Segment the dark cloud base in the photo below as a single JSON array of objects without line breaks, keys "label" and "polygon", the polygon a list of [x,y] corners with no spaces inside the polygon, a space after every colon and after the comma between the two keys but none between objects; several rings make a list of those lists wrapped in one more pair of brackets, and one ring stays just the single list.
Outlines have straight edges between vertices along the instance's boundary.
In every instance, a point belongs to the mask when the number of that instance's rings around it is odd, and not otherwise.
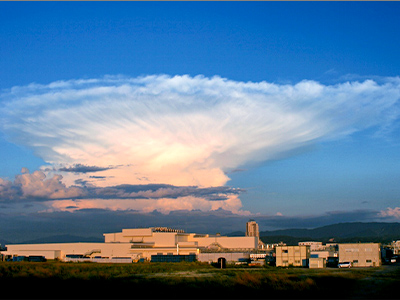
[{"label": "dark cloud base", "polygon": [[113,167],[107,167],[89,166],[81,164],[76,164],[71,167],[63,167],[58,169],[57,171],[69,172],[76,173],[87,173],[104,171],[106,170],[113,169]]}]

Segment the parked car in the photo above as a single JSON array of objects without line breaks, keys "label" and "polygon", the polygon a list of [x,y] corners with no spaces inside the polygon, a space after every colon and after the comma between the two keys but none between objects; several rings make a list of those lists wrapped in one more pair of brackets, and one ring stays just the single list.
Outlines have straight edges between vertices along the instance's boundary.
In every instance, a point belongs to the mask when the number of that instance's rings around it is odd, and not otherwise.
[{"label": "parked car", "polygon": [[341,262],[338,264],[338,268],[350,268],[352,267],[352,263],[350,262]]}]

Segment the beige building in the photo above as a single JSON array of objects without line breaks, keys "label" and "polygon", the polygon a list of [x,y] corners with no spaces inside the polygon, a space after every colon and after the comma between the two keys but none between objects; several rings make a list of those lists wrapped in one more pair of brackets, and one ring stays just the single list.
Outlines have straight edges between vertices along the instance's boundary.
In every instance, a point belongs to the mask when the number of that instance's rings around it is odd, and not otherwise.
[{"label": "beige building", "polygon": [[308,260],[310,257],[310,246],[301,245],[303,246],[279,246],[275,247],[276,261],[276,267],[283,267],[291,265],[295,266],[299,266],[306,267],[308,264]]},{"label": "beige building", "polygon": [[352,243],[350,244],[338,244],[339,254],[339,262],[352,262],[353,267],[366,267],[381,266],[381,260],[380,243]]},{"label": "beige building", "polygon": [[327,261],[328,257],[338,257],[338,252],[332,249],[327,248],[327,250],[311,250],[311,257],[325,258]]},{"label": "beige building", "polygon": [[309,260],[309,265],[308,265],[310,269],[317,268],[325,268],[326,266],[326,259],[321,257],[310,257]]},{"label": "beige building", "polygon": [[152,227],[150,228],[124,229],[121,232],[104,234],[105,243],[63,243],[41,244],[29,244],[7,245],[7,251],[2,252],[2,254],[12,256],[43,256],[49,259],[53,259],[70,260],[74,257],[84,257],[88,259],[111,259],[124,258],[134,260],[143,259],[150,259],[152,255],[162,254],[185,255],[194,254],[198,255],[202,251],[251,251],[257,249],[258,241],[258,237],[230,237],[217,235],[213,236],[208,234],[202,235],[191,233],[186,233],[181,230],[177,230],[164,227]]},{"label": "beige building", "polygon": [[[257,223],[253,220],[249,220],[246,224],[246,237],[255,237],[259,238],[260,234],[259,233],[259,227]],[[258,249],[261,250],[266,250],[270,248],[270,246],[265,244],[260,240],[262,239],[258,239]]]},{"label": "beige building", "polygon": [[257,223],[253,220],[249,220],[246,224],[246,236],[248,236],[259,237],[259,227]]},{"label": "beige building", "polygon": [[228,263],[237,262],[241,259],[250,259],[250,255],[247,251],[247,253],[243,252],[207,252],[203,253],[199,253],[197,256],[198,261],[203,262],[218,262],[219,259],[222,258]]},{"label": "beige building", "polygon": [[323,250],[325,248],[322,243],[323,242],[311,241],[308,241],[304,242],[299,242],[298,245],[301,246],[310,246],[310,251],[314,251]]},{"label": "beige building", "polygon": [[395,255],[399,255],[400,253],[400,240],[396,240],[398,241],[393,241],[391,244],[393,250],[393,254]]},{"label": "beige building", "polygon": [[132,252],[129,244],[123,243],[117,245],[108,243],[51,243],[47,244],[23,244],[7,245],[7,251],[1,252],[7,256],[43,256],[47,259],[54,259],[69,260],[66,258],[70,257],[85,256],[89,258],[99,257],[108,258],[115,258],[128,257],[132,259],[137,259],[138,255]]}]

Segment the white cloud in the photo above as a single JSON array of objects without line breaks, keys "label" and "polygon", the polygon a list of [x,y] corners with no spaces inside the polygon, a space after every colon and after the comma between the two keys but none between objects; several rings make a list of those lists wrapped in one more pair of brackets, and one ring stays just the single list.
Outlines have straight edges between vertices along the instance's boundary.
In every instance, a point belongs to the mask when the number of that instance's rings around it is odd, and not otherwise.
[{"label": "white cloud", "polygon": [[[89,185],[67,187],[62,181],[62,175],[55,175],[49,178],[41,171],[36,171],[30,174],[28,168],[22,168],[21,174],[16,176],[14,182],[0,178],[0,204],[11,204],[15,208],[21,203],[35,202],[40,204],[42,211],[52,212],[57,211],[71,211],[95,208],[113,210],[138,210],[144,212],[149,212],[157,210],[163,213],[181,209],[206,211],[222,209],[239,214],[249,214],[249,212],[240,210],[243,205],[237,195],[244,190],[227,187],[218,187],[200,188],[193,186],[186,186],[180,187],[162,184],[132,185],[123,185],[108,187],[96,187]],[[97,171],[95,167],[79,166],[73,169],[86,172],[91,169]]]},{"label": "white cloud", "polygon": [[49,201],[44,203],[48,208],[47,211],[73,211],[83,209],[104,209],[116,211],[117,210],[136,210],[147,213],[156,210],[162,213],[167,213],[178,210],[188,210],[213,211],[221,208],[236,214],[243,215],[250,215],[250,212],[241,210],[242,204],[239,198],[235,195],[230,195],[227,200],[212,201],[202,198],[190,196],[175,198],[142,199],[85,199]]},{"label": "white cloud", "polygon": [[[80,180],[98,187],[116,186],[122,184],[164,183],[179,186],[215,187],[225,185],[229,179],[227,173],[247,163],[272,159],[303,146],[325,139],[337,138],[376,125],[386,128],[398,117],[398,103],[400,96],[400,78],[387,78],[379,84],[374,81],[350,82],[329,86],[313,81],[303,81],[294,85],[282,85],[263,82],[238,82],[218,77],[208,78],[202,77],[154,75],[145,77],[131,78],[110,76],[98,79],[59,81],[45,85],[33,84],[23,87],[15,87],[1,95],[1,130],[13,141],[33,149],[36,154],[54,167],[41,170],[50,178],[56,178],[42,189],[51,188],[54,183],[62,181],[58,174],[63,174],[62,183],[67,187]],[[73,172],[78,166],[86,166],[85,172]],[[40,173],[27,174],[35,179]],[[28,183],[25,189],[34,194]],[[97,172],[94,177],[88,166]]]},{"label": "white cloud", "polygon": [[390,208],[389,206],[386,210],[382,210],[379,215],[382,217],[391,217],[396,219],[400,219],[400,207]]},{"label": "white cloud", "polygon": [[16,175],[14,182],[6,180],[0,178],[0,202],[11,200],[17,201],[24,200],[42,201],[50,199],[56,199],[73,198],[85,196],[86,192],[82,189],[77,187],[67,187],[62,181],[62,175],[56,175],[50,178],[46,178],[46,174],[41,171],[36,171],[30,174],[28,168],[22,168],[20,175]]}]

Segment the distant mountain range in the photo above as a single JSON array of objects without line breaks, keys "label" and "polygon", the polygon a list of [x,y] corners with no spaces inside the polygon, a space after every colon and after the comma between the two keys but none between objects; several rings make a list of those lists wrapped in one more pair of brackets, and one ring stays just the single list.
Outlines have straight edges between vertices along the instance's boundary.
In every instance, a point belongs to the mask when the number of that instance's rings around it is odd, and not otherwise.
[{"label": "distant mountain range", "polygon": [[6,245],[7,244],[8,244],[10,243],[6,240],[0,238],[0,249]]},{"label": "distant mountain range", "polygon": [[[300,241],[315,240],[325,242],[333,241],[338,242],[375,242],[386,243],[400,239],[400,223],[391,223],[375,222],[369,223],[356,222],[352,223],[341,223],[310,229],[289,229],[270,231],[260,231],[260,239],[265,243],[278,243],[282,241],[288,244],[296,244]],[[229,234],[231,236],[237,236],[244,235],[244,232],[234,232]]]},{"label": "distant mountain range", "polygon": [[[287,229],[271,231],[260,231],[261,240],[265,243],[276,243],[283,242],[289,245],[295,245],[300,241],[308,241],[312,240],[326,242],[334,241],[335,242],[374,242],[387,243],[396,240],[400,240],[400,223],[390,223],[376,222],[370,223],[355,222],[351,223],[341,223],[310,229]],[[25,244],[48,243],[97,242],[103,242],[104,238],[94,237],[84,237],[64,234],[60,235],[51,236],[20,242]],[[236,231],[225,235],[232,236],[244,236],[246,232],[240,231]],[[12,242],[4,240],[0,238],[0,243],[3,247],[7,244],[12,244]]]},{"label": "distant mountain range", "polygon": [[[66,243],[87,242],[104,242],[104,238],[88,237],[84,237],[72,235],[54,235],[56,236],[51,236],[30,240],[24,241],[17,244],[32,244],[51,243]],[[4,244],[1,239],[0,242],[2,246],[3,246],[7,244],[13,244],[10,242],[4,241]]]}]

